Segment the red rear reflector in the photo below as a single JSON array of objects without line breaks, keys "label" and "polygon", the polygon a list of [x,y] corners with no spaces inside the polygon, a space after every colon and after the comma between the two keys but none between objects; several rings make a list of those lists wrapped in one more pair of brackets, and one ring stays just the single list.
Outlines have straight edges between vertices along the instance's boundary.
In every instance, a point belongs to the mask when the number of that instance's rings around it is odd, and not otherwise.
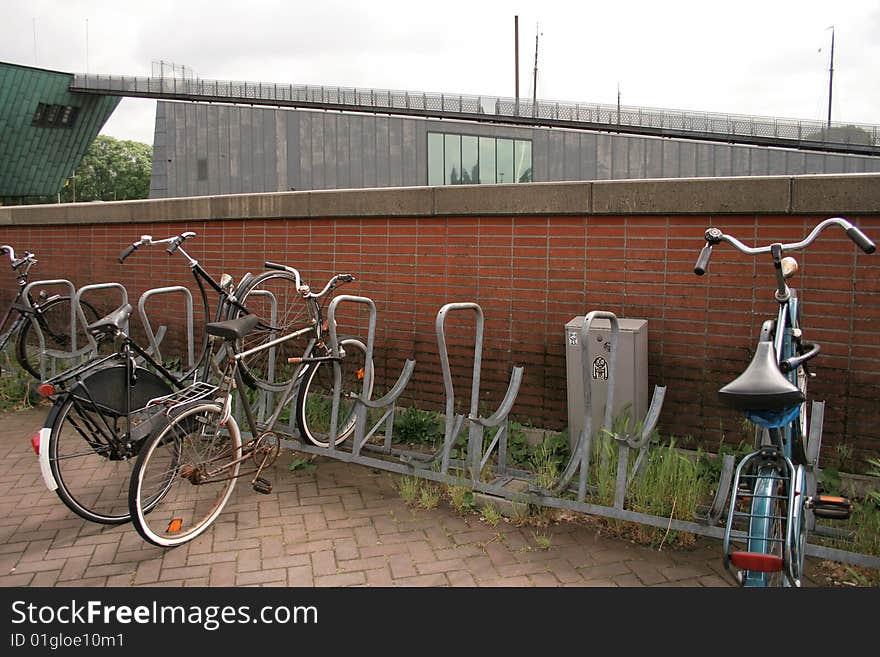
[{"label": "red rear reflector", "polygon": [[783,560],[780,556],[751,552],[732,552],[730,555],[730,560],[733,565],[742,570],[756,571],[761,572],[778,572],[783,570]]},{"label": "red rear reflector", "polygon": [[167,530],[167,533],[175,533],[181,530],[182,524],[182,520],[179,518],[174,518],[170,523]]},{"label": "red rear reflector", "polygon": [[31,439],[31,443],[34,450],[35,454],[39,455],[40,443],[40,432],[37,432]]},{"label": "red rear reflector", "polygon": [[53,385],[49,384],[40,384],[37,389],[38,393],[43,397],[49,397],[55,394],[55,390]]}]

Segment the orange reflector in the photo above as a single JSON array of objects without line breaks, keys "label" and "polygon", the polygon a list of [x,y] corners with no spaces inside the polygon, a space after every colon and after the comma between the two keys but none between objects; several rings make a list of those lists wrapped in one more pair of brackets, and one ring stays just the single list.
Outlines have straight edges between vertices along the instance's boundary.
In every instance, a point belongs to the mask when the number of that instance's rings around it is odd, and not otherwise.
[{"label": "orange reflector", "polygon": [[35,454],[39,455],[40,441],[40,432],[37,432],[31,439],[31,443],[34,450]]},{"label": "orange reflector", "polygon": [[55,389],[53,385],[44,383],[38,386],[37,390],[40,395],[47,398],[55,394]]},{"label": "orange reflector", "polygon": [[182,526],[182,520],[179,518],[174,518],[170,523],[167,530],[167,533],[175,533],[181,530]]},{"label": "orange reflector", "polygon": [[358,369],[357,373],[357,377],[359,381],[363,381],[365,377],[365,369],[366,368],[362,367]]},{"label": "orange reflector", "polygon": [[823,495],[821,494],[817,496],[818,501],[824,503],[829,503],[833,504],[835,503],[844,505],[848,503],[847,499],[837,496]]},{"label": "orange reflector", "polygon": [[778,572],[783,570],[783,560],[780,556],[751,552],[732,552],[730,555],[730,560],[733,565],[742,570],[756,571],[761,572]]}]

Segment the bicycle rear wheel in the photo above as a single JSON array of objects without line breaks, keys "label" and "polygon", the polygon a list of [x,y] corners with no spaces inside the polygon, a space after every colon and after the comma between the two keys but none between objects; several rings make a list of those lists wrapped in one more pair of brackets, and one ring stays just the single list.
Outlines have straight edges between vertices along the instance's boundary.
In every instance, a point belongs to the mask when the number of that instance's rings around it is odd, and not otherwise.
[{"label": "bicycle rear wheel", "polygon": [[[314,335],[314,301],[305,299],[297,289],[295,276],[285,271],[267,271],[250,280],[236,295],[239,302],[271,328],[259,327],[243,338],[236,346],[236,351],[240,353],[296,331],[302,331],[301,335],[285,341],[273,347],[245,357],[240,360],[239,369],[245,382],[250,386],[277,392],[284,389],[296,372],[297,366],[288,364],[287,358],[302,356],[306,351]],[[234,307],[229,318],[239,317],[244,313]]]},{"label": "bicycle rear wheel", "polygon": [[128,503],[133,524],[140,535],[148,542],[163,547],[173,547],[192,540],[206,530],[220,514],[231,496],[239,473],[242,445],[238,425],[232,417],[227,417],[221,405],[213,403],[198,403],[179,414],[161,431],[150,438],[142,450],[132,471],[129,488]]},{"label": "bicycle rear wheel", "polygon": [[[63,296],[47,302],[39,307],[36,315],[28,315],[21,326],[18,335],[16,355],[18,361],[26,371],[37,379],[41,379],[41,364],[46,355],[41,346],[38,331],[42,334],[46,350],[69,352],[71,348],[71,297]],[[79,301],[88,324],[101,318],[96,309],[87,301]],[[84,347],[89,343],[84,326],[79,326],[76,335],[78,350]],[[74,359],[55,358],[55,370],[62,371],[76,364]]]},{"label": "bicycle rear wheel", "polygon": [[[331,415],[334,391],[334,362],[313,362],[307,366],[300,385],[296,407],[297,422],[301,437],[319,447],[328,447],[330,442]],[[334,445],[338,445],[345,441],[353,432],[355,424],[355,398],[362,392],[366,360],[366,346],[358,338],[346,337],[339,340],[340,348],[346,353],[339,364],[341,368],[341,390],[337,420],[337,435]]]},{"label": "bicycle rear wheel", "polygon": [[[150,399],[171,393],[170,385],[149,371],[137,369],[135,381],[128,389],[126,385],[126,369],[124,365],[115,365],[97,371],[72,388],[70,392],[58,400],[47,418],[47,427],[50,427],[47,449],[50,472],[57,485],[56,494],[69,509],[84,519],[101,524],[121,524],[130,520],[127,495],[133,462],[149,430],[156,411],[141,410]],[[127,390],[131,393],[131,412],[129,416],[124,398]]]},{"label": "bicycle rear wheel", "polygon": [[[748,551],[753,554],[762,554],[772,558],[774,562],[785,563],[788,497],[787,478],[782,475],[777,467],[765,464],[759,467],[753,483],[747,546]],[[779,587],[788,585],[783,566],[769,571],[754,570],[746,570],[744,574],[744,586],[768,587]]]}]

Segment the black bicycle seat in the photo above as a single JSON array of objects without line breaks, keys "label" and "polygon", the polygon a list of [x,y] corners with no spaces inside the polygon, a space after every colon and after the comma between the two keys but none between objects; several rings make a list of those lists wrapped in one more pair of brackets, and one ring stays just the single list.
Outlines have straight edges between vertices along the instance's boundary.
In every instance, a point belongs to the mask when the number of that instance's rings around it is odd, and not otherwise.
[{"label": "black bicycle seat", "polygon": [[722,387],[718,393],[721,400],[728,405],[736,409],[745,411],[782,410],[794,407],[806,400],[800,389],[789,381],[780,371],[776,361],[775,349],[772,342],[763,341],[758,343],[758,347],[752,360],[744,372],[733,381]]},{"label": "black bicycle seat", "polygon": [[259,323],[259,319],[256,315],[250,314],[239,318],[213,323],[206,324],[206,332],[210,335],[219,337],[228,340],[237,340],[242,338],[253,330]]},{"label": "black bicycle seat", "polygon": [[133,309],[131,305],[126,303],[114,311],[102,318],[88,325],[87,329],[94,335],[99,335],[109,333],[124,332],[124,325],[131,313]]}]

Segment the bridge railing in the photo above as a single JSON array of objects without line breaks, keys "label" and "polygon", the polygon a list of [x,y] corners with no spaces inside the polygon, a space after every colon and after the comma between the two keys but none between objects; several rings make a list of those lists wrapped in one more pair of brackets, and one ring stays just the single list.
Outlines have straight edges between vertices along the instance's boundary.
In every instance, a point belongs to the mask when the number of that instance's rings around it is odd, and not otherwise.
[{"label": "bridge railing", "polygon": [[174,77],[146,77],[75,74],[71,91],[101,91],[125,95],[184,96],[193,100],[243,100],[287,104],[311,104],[332,107],[448,113],[477,116],[491,114],[500,117],[554,121],[558,124],[615,126],[681,133],[699,133],[735,137],[775,139],[822,144],[847,145],[871,148],[880,147],[880,126],[872,124],[834,123],[830,125],[823,121],[655,108],[521,99],[438,93],[344,87],[194,79]]}]

